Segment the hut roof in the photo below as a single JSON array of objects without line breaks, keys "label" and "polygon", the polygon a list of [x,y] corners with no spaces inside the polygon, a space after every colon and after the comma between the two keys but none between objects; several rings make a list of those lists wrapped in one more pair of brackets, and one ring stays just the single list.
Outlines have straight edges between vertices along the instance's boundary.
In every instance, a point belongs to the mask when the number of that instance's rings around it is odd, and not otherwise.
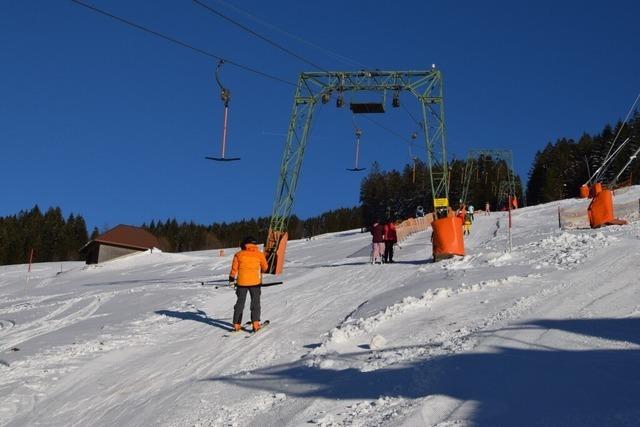
[{"label": "hut roof", "polygon": [[83,250],[93,243],[104,244],[135,249],[145,250],[160,246],[157,238],[149,232],[141,228],[122,224],[120,224],[89,242],[83,247],[81,251]]}]

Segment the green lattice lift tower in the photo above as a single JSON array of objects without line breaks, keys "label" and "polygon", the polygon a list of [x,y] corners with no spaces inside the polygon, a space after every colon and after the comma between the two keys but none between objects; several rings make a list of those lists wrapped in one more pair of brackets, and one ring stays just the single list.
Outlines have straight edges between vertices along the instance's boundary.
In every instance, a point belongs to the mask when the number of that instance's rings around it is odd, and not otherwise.
[{"label": "green lattice lift tower", "polygon": [[288,235],[287,230],[306,146],[311,130],[314,112],[317,104],[326,104],[335,98],[335,105],[339,108],[345,106],[345,95],[360,92],[378,92],[381,96],[382,102],[350,102],[349,107],[354,114],[384,113],[387,95],[392,95],[392,105],[397,108],[401,93],[407,93],[415,96],[421,108],[422,123],[431,187],[435,209],[444,215],[449,206],[448,167],[446,160],[445,127],[443,97],[443,82],[441,73],[434,65],[431,69],[423,71],[366,71],[304,72],[300,74],[296,89],[281,166],[265,250],[270,266],[270,273],[278,274],[282,271]]}]

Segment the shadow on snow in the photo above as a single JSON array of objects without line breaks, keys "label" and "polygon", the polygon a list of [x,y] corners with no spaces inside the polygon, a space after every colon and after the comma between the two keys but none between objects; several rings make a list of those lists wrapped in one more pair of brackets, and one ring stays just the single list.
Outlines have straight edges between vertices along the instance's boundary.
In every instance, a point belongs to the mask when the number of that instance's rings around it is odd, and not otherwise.
[{"label": "shadow on snow", "polygon": [[[453,354],[418,360],[367,372],[352,368],[341,370],[324,369],[299,362],[256,370],[248,376],[244,374],[207,378],[252,389],[280,392],[297,397],[336,399],[374,400],[382,396],[396,396],[415,399],[433,395],[444,395],[465,401],[474,401],[477,405],[471,417],[474,425],[487,426],[516,425],[521,426],[558,425],[585,426],[640,426],[640,349],[564,350],[519,349],[500,347],[493,352]],[[594,319],[537,320],[514,327],[553,329],[631,343],[640,343],[640,318]],[[335,354],[335,358],[348,359],[367,357],[371,352],[348,354]]]},{"label": "shadow on snow", "polygon": [[186,311],[186,312],[166,310],[159,310],[154,312],[157,314],[172,317],[184,320],[190,320],[203,323],[212,326],[217,327],[221,329],[228,330],[226,331],[233,329],[233,325],[226,321],[218,319],[214,319],[207,316],[205,312],[201,310],[193,311]]}]

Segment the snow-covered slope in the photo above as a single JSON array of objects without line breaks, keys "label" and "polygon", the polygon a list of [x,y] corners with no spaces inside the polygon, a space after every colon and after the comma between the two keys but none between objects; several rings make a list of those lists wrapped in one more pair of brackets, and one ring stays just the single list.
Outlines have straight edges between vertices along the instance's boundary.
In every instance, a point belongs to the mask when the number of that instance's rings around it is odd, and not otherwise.
[{"label": "snow-covered slope", "polygon": [[[558,230],[558,208],[575,209],[585,201],[569,200],[514,211],[513,250],[507,253],[507,214],[477,215],[464,257],[433,264],[430,259],[429,232],[412,235],[396,253],[396,264],[370,265],[367,257],[353,256],[369,244],[370,236],[355,231],[323,235],[311,241],[290,241],[283,286],[263,288],[263,317],[273,324],[255,336],[227,334],[235,295],[229,288],[199,285],[201,280],[226,280],[233,250],[220,257],[217,251],[182,254],[144,253],[96,266],[73,263],[36,265],[27,283],[26,266],[0,267],[0,425],[40,425],[295,426],[313,424],[324,426],[581,425],[640,425],[640,285],[638,279],[640,252],[640,222],[594,230]],[[628,204],[640,198],[640,188],[633,188],[616,197]]]}]

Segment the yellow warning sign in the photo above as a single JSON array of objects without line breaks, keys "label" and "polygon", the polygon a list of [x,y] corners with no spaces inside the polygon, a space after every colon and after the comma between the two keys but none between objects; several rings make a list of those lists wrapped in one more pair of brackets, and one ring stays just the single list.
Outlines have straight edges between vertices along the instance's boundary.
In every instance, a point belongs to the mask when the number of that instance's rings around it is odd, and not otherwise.
[{"label": "yellow warning sign", "polygon": [[435,198],[434,201],[434,206],[435,208],[444,207],[448,207],[449,203],[447,198]]}]

